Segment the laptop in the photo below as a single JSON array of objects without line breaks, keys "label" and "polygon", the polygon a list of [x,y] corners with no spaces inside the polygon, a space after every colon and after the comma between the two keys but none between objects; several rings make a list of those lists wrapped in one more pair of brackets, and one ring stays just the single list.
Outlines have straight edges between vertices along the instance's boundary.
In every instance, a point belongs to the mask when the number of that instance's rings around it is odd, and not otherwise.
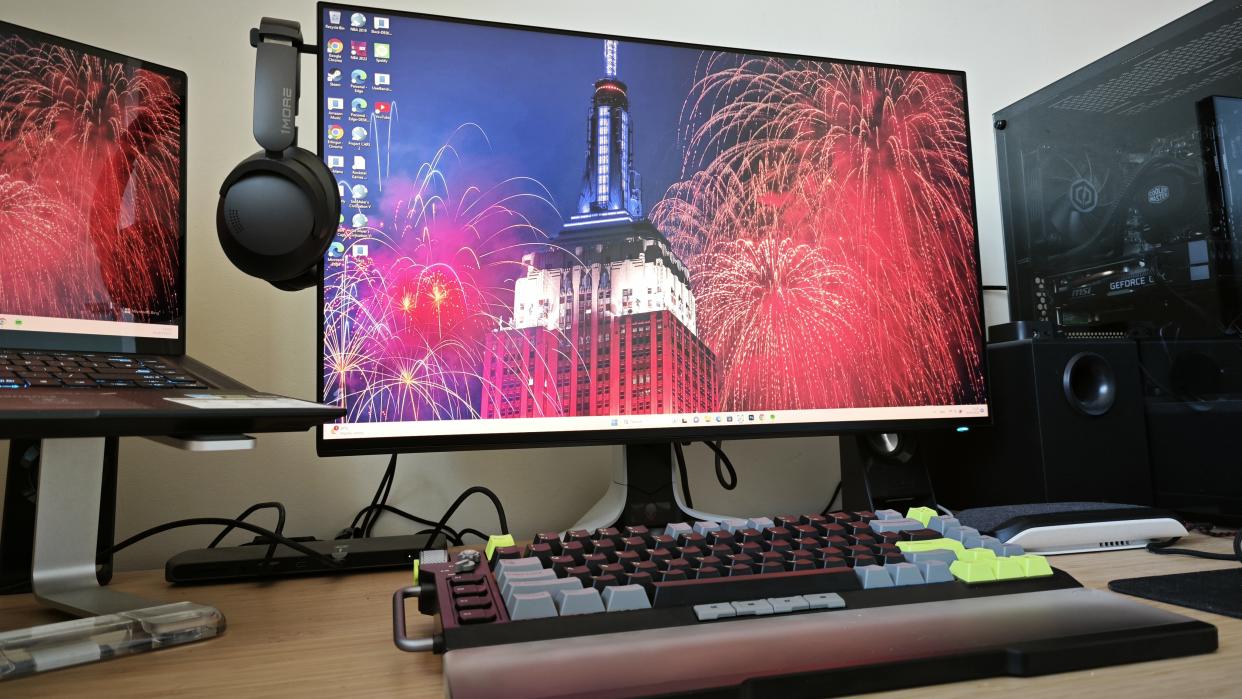
[{"label": "laptop", "polygon": [[5,69],[0,85],[0,439],[75,436],[164,435],[303,430],[342,415],[343,409],[259,392],[186,355],[186,143],[187,77],[180,71],[0,21],[0,63]]}]

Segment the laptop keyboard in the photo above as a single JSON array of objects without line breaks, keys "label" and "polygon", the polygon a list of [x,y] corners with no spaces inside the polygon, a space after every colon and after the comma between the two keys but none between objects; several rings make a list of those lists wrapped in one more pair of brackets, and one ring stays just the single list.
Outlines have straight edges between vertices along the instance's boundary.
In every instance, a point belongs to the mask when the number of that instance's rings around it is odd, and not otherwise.
[{"label": "laptop keyboard", "polygon": [[172,363],[166,357],[101,353],[43,352],[0,350],[0,389],[15,389],[48,387],[91,388],[208,389],[205,382]]}]

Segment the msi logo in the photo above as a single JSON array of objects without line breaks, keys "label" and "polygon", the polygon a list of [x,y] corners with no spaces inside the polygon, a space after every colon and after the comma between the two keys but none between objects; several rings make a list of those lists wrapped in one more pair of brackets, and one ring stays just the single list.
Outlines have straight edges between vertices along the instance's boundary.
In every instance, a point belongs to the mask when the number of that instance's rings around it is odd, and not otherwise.
[{"label": "msi logo", "polygon": [[281,111],[281,133],[290,135],[293,131],[294,116],[293,99],[293,90],[290,88],[282,88]]}]

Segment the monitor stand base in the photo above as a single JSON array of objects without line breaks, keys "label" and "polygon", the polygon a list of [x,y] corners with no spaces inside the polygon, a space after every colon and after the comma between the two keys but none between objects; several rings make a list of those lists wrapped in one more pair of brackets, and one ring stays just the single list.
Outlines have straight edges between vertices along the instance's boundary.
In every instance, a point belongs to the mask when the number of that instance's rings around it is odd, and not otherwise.
[{"label": "monitor stand base", "polygon": [[613,460],[612,477],[607,491],[571,528],[591,531],[604,527],[640,525],[663,528],[667,523],[694,521],[680,505],[674,491],[675,470],[671,442],[653,442],[613,447]]}]

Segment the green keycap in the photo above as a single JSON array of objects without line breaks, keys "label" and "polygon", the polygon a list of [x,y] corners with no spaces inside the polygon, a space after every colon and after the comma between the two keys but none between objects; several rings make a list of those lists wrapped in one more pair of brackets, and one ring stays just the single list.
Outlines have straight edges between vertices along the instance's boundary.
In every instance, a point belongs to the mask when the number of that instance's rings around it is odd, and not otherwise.
[{"label": "green keycap", "polygon": [[917,520],[926,528],[931,518],[939,515],[939,512],[931,508],[925,507],[915,507],[909,509],[906,516],[907,518]]},{"label": "green keycap", "polygon": [[997,557],[992,550],[984,548],[968,548],[958,553],[958,559],[973,562],[987,562],[997,560]]},{"label": "green keycap", "polygon": [[1026,554],[1009,558],[1018,560],[1024,568],[1025,577],[1036,577],[1049,576],[1053,574],[1052,569],[1044,556],[1033,554]]},{"label": "green keycap", "polygon": [[996,567],[996,561],[971,561],[957,560],[950,565],[950,572],[957,578],[967,583],[993,582],[997,580]]},{"label": "green keycap", "polygon": [[1021,561],[1011,558],[1003,557],[996,560],[996,576],[998,580],[1005,580],[1020,579],[1026,577],[1026,573]]},{"label": "green keycap", "polygon": [[896,542],[899,549],[904,553],[908,552],[925,551],[944,549],[951,550],[960,556],[965,549],[961,542],[955,540],[942,538],[919,541],[900,541]]}]

